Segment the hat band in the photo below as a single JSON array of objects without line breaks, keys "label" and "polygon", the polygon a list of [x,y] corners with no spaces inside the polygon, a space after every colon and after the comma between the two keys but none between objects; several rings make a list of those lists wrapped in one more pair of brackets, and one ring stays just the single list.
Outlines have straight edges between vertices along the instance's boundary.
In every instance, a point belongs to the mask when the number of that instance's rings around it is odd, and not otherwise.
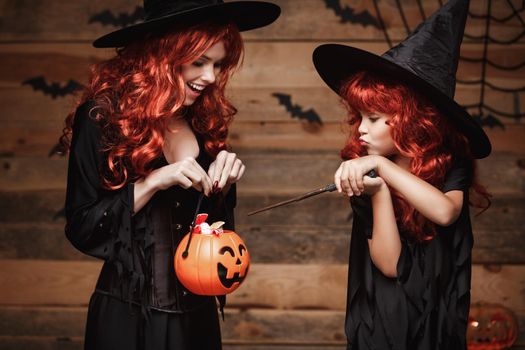
[{"label": "hat band", "polygon": [[160,3],[162,4],[156,3],[153,9],[153,6],[149,7],[145,5],[145,21],[153,20],[159,18],[167,16],[180,12],[182,12],[197,8],[214,5],[221,4],[224,2],[221,0],[212,0],[200,1],[196,1],[167,1]]}]

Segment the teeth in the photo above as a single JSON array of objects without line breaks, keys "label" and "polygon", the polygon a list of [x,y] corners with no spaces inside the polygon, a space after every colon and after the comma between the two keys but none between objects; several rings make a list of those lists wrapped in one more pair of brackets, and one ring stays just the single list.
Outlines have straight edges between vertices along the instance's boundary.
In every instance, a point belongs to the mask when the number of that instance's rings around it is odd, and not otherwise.
[{"label": "teeth", "polygon": [[206,86],[199,85],[192,83],[188,82],[188,85],[193,89],[198,91],[202,91],[205,87]]}]

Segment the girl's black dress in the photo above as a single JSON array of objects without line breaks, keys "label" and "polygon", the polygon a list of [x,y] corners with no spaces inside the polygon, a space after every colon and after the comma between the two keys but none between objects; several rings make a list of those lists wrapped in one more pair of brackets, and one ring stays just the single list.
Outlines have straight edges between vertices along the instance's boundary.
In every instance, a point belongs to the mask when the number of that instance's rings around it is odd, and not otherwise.
[{"label": "girl's black dress", "polygon": [[[221,349],[220,328],[215,298],[195,295],[185,289],[177,279],[173,266],[173,253],[181,239],[188,231],[196,209],[200,193],[193,189],[185,190],[178,186],[156,193],[140,211],[133,215],[134,184],[130,182],[118,190],[110,191],[102,188],[100,173],[104,170],[105,154],[101,149],[101,126],[92,116],[95,103],[91,101],[78,107],[74,121],[72,141],[70,151],[66,200],[66,235],[73,245],[83,253],[105,260],[89,306],[85,338],[85,349],[103,350],[108,349],[145,349],[210,350]],[[221,195],[203,199],[200,212],[208,212],[210,221],[225,220],[227,229],[233,229],[233,209],[235,205],[235,186],[232,186],[226,198]],[[198,139],[201,151],[197,160],[206,171],[212,160],[203,152],[202,141]],[[159,157],[156,168],[167,164],[164,157]],[[224,297],[219,297],[220,303],[224,305]]]},{"label": "girl's black dress", "polygon": [[372,212],[369,197],[352,198],[351,203],[354,214],[350,251],[346,322],[345,326],[348,342],[348,349],[392,349],[407,350],[440,349],[447,350],[466,349],[466,331],[470,300],[472,232],[468,206],[469,200],[468,192],[472,176],[472,171],[466,162],[456,161],[446,176],[442,191],[460,190],[464,192],[463,208],[457,221],[448,227],[437,227],[437,234],[432,240],[421,243],[414,243],[407,239],[407,232],[401,232],[402,249],[397,268],[397,278],[386,278],[373,264],[370,257],[367,240],[372,234]]}]

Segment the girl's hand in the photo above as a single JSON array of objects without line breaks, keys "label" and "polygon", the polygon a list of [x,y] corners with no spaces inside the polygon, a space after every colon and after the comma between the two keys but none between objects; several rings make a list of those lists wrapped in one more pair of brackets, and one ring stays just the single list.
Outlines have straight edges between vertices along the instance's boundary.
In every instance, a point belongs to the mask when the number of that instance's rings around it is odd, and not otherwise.
[{"label": "girl's hand", "polygon": [[379,178],[371,178],[365,175],[371,170],[377,170],[378,164],[376,156],[366,156],[345,161],[341,163],[334,176],[334,182],[339,192],[343,192],[350,196],[356,195],[358,196],[364,193],[370,194],[376,192],[384,181]]},{"label": "girl's hand", "polygon": [[232,153],[222,150],[217,156],[214,162],[209,166],[208,174],[215,191],[219,191],[226,188],[227,189],[230,185],[239,181],[245,172],[245,166],[235,153]]},{"label": "girl's hand", "polygon": [[362,193],[372,196],[381,190],[384,189],[389,191],[384,180],[380,177],[377,177],[379,176],[373,178],[366,175],[363,178],[364,191]]},{"label": "girl's hand", "polygon": [[159,190],[164,190],[174,185],[178,185],[185,189],[193,187],[199,191],[203,191],[207,197],[211,192],[212,187],[210,178],[194,158],[188,157],[180,161],[162,167],[153,171],[144,181],[150,182],[153,187]]}]

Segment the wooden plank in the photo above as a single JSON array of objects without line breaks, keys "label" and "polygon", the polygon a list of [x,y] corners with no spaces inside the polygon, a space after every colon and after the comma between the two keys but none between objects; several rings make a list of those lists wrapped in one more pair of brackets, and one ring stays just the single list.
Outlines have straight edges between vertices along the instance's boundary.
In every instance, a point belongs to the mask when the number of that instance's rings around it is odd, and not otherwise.
[{"label": "wooden plank", "polygon": [[[227,343],[272,344],[317,344],[324,343],[339,344],[346,339],[343,335],[344,311],[320,311],[304,310],[284,311],[255,309],[251,310],[238,310],[230,308],[226,310],[225,322],[221,322],[223,341]],[[86,313],[85,308],[57,307],[0,307],[0,324],[7,325],[0,331],[2,335],[17,336],[57,336],[74,339],[83,335]],[[17,320],[13,323],[7,324],[10,319]],[[288,327],[283,327],[284,323]]]},{"label": "wooden plank", "polygon": [[[42,350],[83,350],[83,338],[79,337],[41,337],[23,336],[19,337],[5,336],[0,336],[0,349],[7,349]],[[224,339],[222,343],[224,350],[343,350],[347,346],[343,344],[302,344],[298,345],[294,344],[267,343],[261,344],[255,344],[248,342],[240,342],[233,340]]]},{"label": "wooden plank", "polygon": [[[300,350],[343,349],[345,341],[339,339],[342,333],[334,333],[334,328],[340,330],[345,317],[340,312],[318,315],[313,312],[294,312],[294,318],[301,317],[301,320],[297,322],[301,327],[315,321],[319,322],[311,327],[318,332],[327,331],[338,339],[321,341],[306,334],[310,329],[292,329],[287,328],[290,317],[286,317],[292,312],[286,312],[278,316],[267,311],[262,313],[258,310],[250,311],[250,316],[243,316],[234,310],[227,310],[227,321],[221,324],[223,335],[223,349],[228,350]],[[82,348],[82,337],[78,336],[73,337],[51,336],[35,336],[29,335],[17,336],[5,335],[0,337],[0,348],[5,349],[46,350],[70,350]],[[283,322],[278,324],[284,329],[289,329],[291,338],[274,340],[273,334],[266,334],[265,340],[254,340],[251,336],[246,340],[239,340],[233,337],[244,332],[251,334],[270,329],[260,321]],[[30,311],[21,309],[14,311],[8,310],[14,319],[22,319],[24,323],[33,322]],[[65,309],[62,313],[76,314],[85,318],[85,311],[74,309]],[[296,340],[297,336],[291,331],[296,331],[301,336],[306,335],[311,343],[305,343],[300,340]],[[68,316],[58,315],[54,315],[46,318],[57,323]],[[512,349],[516,350],[524,348],[520,338]],[[56,310],[48,310],[39,308],[36,313],[53,312]],[[303,321],[306,317],[307,322]]]},{"label": "wooden plank", "polygon": [[[287,122],[293,120],[308,123],[307,117],[293,116],[288,112],[285,104],[281,103],[274,94],[290,95],[291,103],[305,112],[311,109],[317,114],[322,123],[331,122],[342,122],[346,119],[347,113],[343,107],[338,96],[328,88],[322,87],[290,88],[260,88],[256,87],[248,88],[232,88],[226,93],[238,110],[235,123],[247,121],[268,122]],[[52,130],[63,125],[65,116],[71,112],[75,105],[75,98],[70,95],[53,99],[41,92],[36,92],[25,86],[7,88],[0,89],[0,105],[4,106],[0,119],[3,125],[11,127],[23,127]],[[518,94],[516,102],[514,95],[487,89],[485,93],[485,101],[489,106],[506,113],[513,114],[515,102],[521,106],[525,106],[525,94]],[[471,105],[479,102],[480,92],[480,86],[457,85],[456,100],[463,105]],[[498,119],[505,125],[520,123],[520,119],[499,117]],[[471,109],[472,114],[478,111]],[[316,129],[311,125],[312,130]]]},{"label": "wooden plank", "polygon": [[[267,224],[253,225],[250,218],[237,216],[238,224],[235,231],[242,236],[250,251],[253,263],[320,264],[345,264],[348,260],[351,221],[338,225],[306,225],[287,220],[282,222],[272,223],[269,218]],[[64,236],[64,221],[59,219],[57,223],[17,223],[0,225],[0,259],[84,260],[94,259],[77,251]],[[522,248],[525,244],[525,235],[522,226],[514,220],[500,222],[488,214],[474,219],[474,232],[475,242],[472,259],[474,263],[483,264],[503,263],[508,264],[525,264],[525,253]],[[498,216],[504,217],[505,213]]]},{"label": "wooden plank", "polygon": [[[230,129],[229,142],[238,153],[244,150],[259,151],[273,150],[282,152],[291,151],[325,151],[338,152],[344,145],[346,137],[341,122],[325,123],[320,127],[303,122],[296,119],[283,122],[268,122],[264,121],[254,122],[244,122],[240,116]],[[13,127],[5,126],[0,131],[0,137],[2,141],[0,145],[0,157],[5,157],[2,166],[6,169],[15,156],[29,157],[34,156],[46,157],[57,143],[61,133],[62,125],[57,123],[52,125],[50,129],[44,128],[38,128],[39,123],[31,124],[26,124]],[[505,129],[497,128],[484,128],[491,142],[494,152],[508,152],[520,155],[525,154],[525,143],[523,137],[525,133],[525,124],[509,124]],[[39,162],[45,162],[41,158]]]},{"label": "wooden plank", "polygon": [[[29,45],[19,44],[0,45],[0,87],[18,87],[27,79],[43,75],[48,83],[59,82],[64,85],[70,78],[83,84],[87,82],[89,65],[112,55],[112,50],[96,50],[85,44],[50,44]],[[246,53],[243,67],[232,79],[230,87],[252,88],[255,86],[264,88],[324,87],[324,83],[315,71],[311,59],[313,49],[324,41],[312,41],[310,42],[256,42],[246,43]],[[525,56],[525,44],[517,44],[509,46],[490,45],[487,56],[496,63],[511,65],[520,63]],[[509,88],[523,86],[522,71],[512,71],[498,70],[487,66],[487,76],[491,82]],[[459,80],[479,79],[480,64],[474,63],[462,62],[458,74]],[[380,55],[388,49],[386,43],[352,42],[344,42]],[[462,48],[462,54],[467,57],[482,57],[483,44],[466,43]]]},{"label": "wooden plank", "polygon": [[[223,326],[224,339],[231,339],[256,343],[271,342],[299,343],[303,341],[310,343],[338,342],[344,339],[341,335],[344,314],[346,281],[346,265],[331,265],[329,281],[335,281],[325,284],[327,266],[297,265],[254,265],[251,276],[241,288],[229,297],[229,308],[227,312],[227,321]],[[82,335],[85,316],[85,307],[45,307],[39,306],[44,300],[56,305],[63,305],[63,300],[56,303],[57,291],[46,284],[46,279],[53,280],[58,279],[49,275],[66,275],[78,273],[72,271],[79,268],[87,272],[86,266],[93,268],[92,274],[96,274],[99,265],[94,263],[62,263],[62,268],[58,269],[45,262],[14,262],[3,260],[2,265],[10,268],[10,275],[17,275],[7,280],[3,271],[1,280],[20,293],[1,291],[3,303],[0,314],[1,335],[20,336],[24,335],[74,337]],[[513,265],[493,266],[488,269],[476,264],[473,268],[472,302],[482,301],[499,303],[514,311],[520,323],[520,330],[525,324],[525,290],[524,265]],[[59,291],[63,294],[71,294],[71,289],[80,290],[77,286],[59,286]],[[318,299],[322,304],[300,303],[301,301]],[[85,292],[76,295],[79,300],[90,296]],[[518,344],[524,344],[524,332],[521,332]],[[44,292],[50,295],[46,300],[40,297]],[[85,286],[83,282],[88,279],[82,278],[76,283]],[[277,308],[279,309],[258,309],[259,306]],[[28,304],[20,295],[31,298]],[[296,285],[297,281],[307,290],[300,289]],[[263,279],[262,270],[266,270],[266,279]],[[327,306],[336,308],[323,310]],[[39,288],[33,288],[37,281]],[[330,290],[330,298],[325,293]],[[323,299],[333,299],[330,303]]]},{"label": "wooden plank", "polygon": [[2,304],[9,305],[86,305],[93,290],[102,264],[98,262],[63,262],[36,260],[2,260],[1,265],[0,280],[4,283],[12,283],[10,288],[6,288],[0,293]]},{"label": "wooden plank", "polygon": [[[339,340],[335,341],[326,341],[320,344],[319,340],[312,344],[298,344],[289,340],[279,342],[271,340],[259,342],[249,339],[244,341],[233,338],[228,338],[224,339],[224,333],[228,333],[231,328],[231,317],[238,317],[239,313],[227,310],[228,320],[221,324],[223,331],[223,349],[228,350],[302,350],[341,349],[345,348],[344,341]],[[0,336],[0,348],[5,349],[46,350],[65,350],[82,349],[82,337],[30,336],[32,335],[18,336]],[[326,315],[314,328],[316,329],[331,326],[329,323],[325,325],[326,319],[330,318]],[[27,318],[28,314],[27,310],[20,310],[12,317],[21,318]],[[341,315],[337,314],[334,318],[337,324],[336,329],[341,329]],[[64,313],[75,313],[84,316],[83,311],[71,310],[65,310]],[[518,343],[510,349],[518,350],[525,349]],[[258,330],[262,328],[258,323],[254,328],[252,323],[250,328]],[[301,334],[310,331],[307,329],[299,330]],[[280,321],[287,321],[283,314]],[[30,322],[31,320],[24,319],[25,322]],[[48,310],[38,310],[44,312]],[[54,318],[52,322],[56,322]],[[242,319],[239,324],[244,321]],[[257,318],[252,316],[253,319]]]},{"label": "wooden plank", "polygon": [[94,259],[80,252],[74,248],[65,236],[64,229],[65,224],[63,219],[59,219],[57,223],[15,224],[4,224],[0,225],[0,259],[41,259],[64,260],[89,260]]},{"label": "wooden plank", "polygon": [[37,191],[15,192],[0,192],[0,222],[6,223],[10,222],[13,223],[30,222],[39,224],[53,222],[59,211],[64,208],[65,194],[65,190],[58,190],[56,191]]},{"label": "wooden plank", "polygon": [[8,350],[22,349],[27,350],[83,350],[83,337],[45,337],[23,336],[8,336],[0,336],[0,348]]},{"label": "wooden plank", "polygon": [[[313,225],[317,227],[338,227],[350,223],[351,213],[347,199],[335,194],[328,194],[315,197],[274,210],[264,212],[248,217],[247,213],[270,204],[289,198],[293,194],[248,193],[239,188],[238,203],[236,209],[236,221],[238,225],[248,225],[252,227],[264,227],[268,225],[286,225],[303,227],[309,225]],[[63,205],[64,192],[60,191],[30,191],[26,192],[0,192],[0,222],[7,224],[52,224]],[[506,232],[511,236],[523,231],[525,216],[523,202],[523,195],[509,194],[505,195],[498,195],[492,198],[492,206],[484,213],[475,217],[476,210],[471,210],[474,231],[485,231],[494,230],[499,233]],[[59,224],[64,221],[55,221]]]},{"label": "wooden plank", "polygon": [[[235,292],[228,296],[228,307],[302,310],[345,310],[347,266],[343,264],[253,264],[246,282]],[[93,289],[102,263],[85,261],[73,262],[34,260],[1,260],[0,282],[11,287],[0,289],[0,299],[4,305],[27,305],[86,306]],[[491,265],[486,268],[482,265],[473,265],[472,276],[472,303],[482,300],[488,302],[501,303],[521,315],[525,315],[525,265]],[[326,290],[330,290],[330,298],[326,297]]]},{"label": "wooden plank", "polygon": [[1,305],[0,322],[2,329],[0,332],[0,336],[4,337],[8,336],[21,337],[25,336],[40,337],[56,337],[72,339],[76,337],[83,337],[87,312],[87,306],[83,307],[41,307],[43,306],[29,307],[11,306]]},{"label": "wooden plank", "polygon": [[340,344],[346,341],[344,333],[344,311],[295,310],[287,312],[271,310],[240,310],[234,313],[232,309],[231,317],[235,320],[229,324],[227,320],[222,326],[224,340],[231,339],[254,343],[302,344]]},{"label": "wooden plank", "polygon": [[[132,16],[135,6],[143,5],[141,1],[112,0],[107,2],[102,0],[69,2],[64,0],[48,2],[40,0],[30,6],[24,2],[4,2],[3,7],[3,20],[0,26],[0,42],[21,41],[83,41],[90,42],[97,37],[117,28],[117,22],[107,20],[104,25],[101,21],[89,22],[92,17],[109,9],[115,17],[119,15]],[[244,37],[248,40],[347,40],[351,38],[359,40],[384,40],[384,35],[380,28],[373,2],[369,1],[346,0],[335,2],[344,8],[348,6],[353,15],[346,16],[327,6],[325,2],[317,0],[303,0],[299,2],[291,0],[270,0],[282,7],[282,15],[275,23],[268,27],[253,31],[245,32]],[[394,40],[401,40],[407,35],[400,13],[394,1],[380,1],[379,8],[390,37]],[[491,25],[492,32],[499,38],[507,38],[515,36],[521,32],[520,22],[515,19],[503,24],[495,22]],[[422,21],[422,16],[415,0],[403,0],[401,6],[411,31]],[[469,18],[466,31],[472,35],[483,35],[485,22],[479,19]],[[496,0],[492,6],[493,14],[498,17],[507,16],[512,10],[504,0]],[[421,2],[426,16],[437,10],[440,3],[433,0],[426,0]],[[471,2],[471,11],[477,14],[486,13],[486,5],[484,1]]]},{"label": "wooden plank", "polygon": [[[338,156],[338,147],[330,150],[300,151],[252,151],[240,149],[237,154],[246,166],[247,170],[246,174],[239,183],[239,187],[247,191],[263,191],[277,194],[306,192],[332,182],[334,174],[342,161]],[[0,157],[0,190],[7,191],[20,191],[54,189],[65,189],[67,180],[67,157],[53,156],[17,157],[8,152]],[[518,155],[505,152],[494,152],[491,156],[478,162],[479,174],[479,180],[488,187],[489,191],[496,193],[519,192],[525,191],[524,154]],[[267,139],[273,139],[271,131],[267,129]],[[514,145],[518,144],[521,139],[514,139]],[[279,188],[273,187],[269,184],[278,184]],[[52,146],[44,150],[49,153]]]},{"label": "wooden plank", "polygon": [[[345,287],[340,283],[346,279],[346,267],[335,265],[305,265],[301,266],[277,264],[273,265],[252,264],[250,271],[250,284],[246,283],[230,296],[228,302],[231,307],[238,306],[289,309],[309,309],[313,308],[328,309],[339,309],[346,294]],[[86,305],[93,290],[101,266],[101,262],[73,262],[34,260],[2,260],[1,264],[3,268],[0,274],[0,282],[9,284],[13,288],[4,288],[0,293],[0,299],[4,305]],[[335,297],[327,299],[324,295],[324,291],[318,288],[322,280],[322,285],[329,287]],[[283,292],[290,289],[293,293]]]}]

